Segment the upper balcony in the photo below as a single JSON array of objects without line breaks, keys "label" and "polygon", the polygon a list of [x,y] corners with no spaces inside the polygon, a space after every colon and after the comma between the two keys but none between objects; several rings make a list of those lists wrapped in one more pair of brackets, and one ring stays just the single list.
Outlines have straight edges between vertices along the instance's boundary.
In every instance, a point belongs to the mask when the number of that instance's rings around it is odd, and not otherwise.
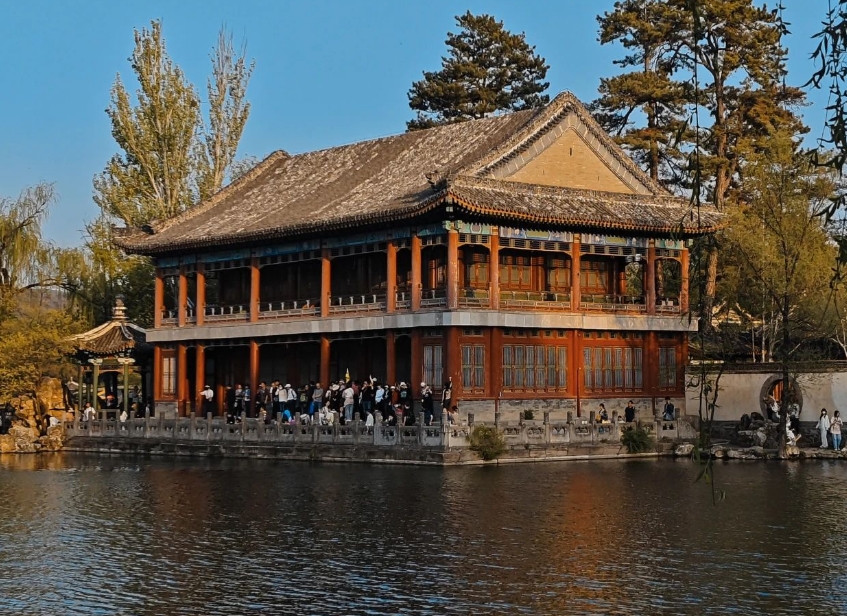
[{"label": "upper balcony", "polygon": [[606,313],[638,315],[679,314],[687,311],[687,252],[627,247],[601,247],[568,242],[520,242],[449,233],[439,238],[428,238],[426,245],[417,238],[352,247],[305,251],[276,258],[256,257],[157,270],[158,327],[177,327],[217,323],[238,323],[408,312],[456,310],[494,310],[512,312]]}]

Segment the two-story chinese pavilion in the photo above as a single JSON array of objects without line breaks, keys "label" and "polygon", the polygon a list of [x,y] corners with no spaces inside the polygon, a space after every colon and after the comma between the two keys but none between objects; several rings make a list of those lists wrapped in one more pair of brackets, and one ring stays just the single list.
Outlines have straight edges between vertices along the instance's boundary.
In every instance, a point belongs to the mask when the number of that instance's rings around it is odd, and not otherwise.
[{"label": "two-story chinese pavilion", "polygon": [[546,107],[290,156],[280,150],[204,203],[161,226],[125,236],[123,246],[130,252],[153,256],[156,265],[155,326],[146,336],[155,346],[154,395],[157,406],[188,412],[196,407],[199,390],[207,384],[217,388],[220,406],[224,385],[278,380],[295,384],[374,376],[385,382],[409,382],[417,396],[421,381],[440,387],[451,376],[461,412],[475,412],[477,420],[491,420],[497,403],[505,420],[523,409],[586,413],[603,401],[611,412],[634,399],[642,412],[650,412],[665,395],[682,405],[688,334],[694,323],[688,316],[688,247],[690,238],[716,230],[720,217],[710,206],[693,213],[688,201],[673,197],[638,168],[598,125],[574,95],[562,93]]}]

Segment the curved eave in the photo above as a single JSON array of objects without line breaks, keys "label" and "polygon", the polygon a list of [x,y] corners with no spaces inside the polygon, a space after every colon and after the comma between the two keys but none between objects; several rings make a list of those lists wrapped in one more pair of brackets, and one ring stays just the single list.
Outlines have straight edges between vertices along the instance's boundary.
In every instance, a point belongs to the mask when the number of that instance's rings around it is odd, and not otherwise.
[{"label": "curved eave", "polygon": [[721,229],[723,225],[698,226],[693,227],[682,225],[655,225],[618,222],[600,219],[582,218],[565,218],[553,216],[544,216],[517,212],[503,208],[480,205],[460,196],[451,193],[450,198],[460,207],[469,213],[479,215],[496,217],[502,219],[552,226],[562,226],[584,228],[590,229],[631,231],[645,233],[681,234],[687,236],[696,236],[714,233]]},{"label": "curved eave", "polygon": [[269,228],[247,233],[227,235],[170,243],[165,246],[157,246],[147,247],[130,243],[118,244],[127,253],[151,256],[164,255],[183,251],[225,246],[229,247],[253,243],[257,241],[281,239],[330,231],[342,230],[369,224],[378,224],[404,220],[430,212],[437,207],[447,195],[446,191],[440,191],[422,202],[400,208],[386,209],[376,212],[345,217],[330,221],[322,221],[284,227]]}]

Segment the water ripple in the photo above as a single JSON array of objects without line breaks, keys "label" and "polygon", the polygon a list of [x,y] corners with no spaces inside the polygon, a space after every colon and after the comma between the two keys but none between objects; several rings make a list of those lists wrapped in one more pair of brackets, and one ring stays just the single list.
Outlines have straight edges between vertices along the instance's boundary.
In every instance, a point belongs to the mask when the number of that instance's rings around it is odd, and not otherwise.
[{"label": "water ripple", "polygon": [[688,462],[656,461],[546,464],[495,468],[427,468],[308,464],[242,460],[179,460],[61,455],[49,457],[0,458],[0,614],[208,615],[253,614],[695,614],[768,614],[845,613],[843,562],[847,553],[842,541],[832,541],[847,530],[841,506],[847,495],[847,467],[827,463],[726,465],[716,469],[716,478],[728,499],[713,507],[708,486],[692,483],[695,471]]}]

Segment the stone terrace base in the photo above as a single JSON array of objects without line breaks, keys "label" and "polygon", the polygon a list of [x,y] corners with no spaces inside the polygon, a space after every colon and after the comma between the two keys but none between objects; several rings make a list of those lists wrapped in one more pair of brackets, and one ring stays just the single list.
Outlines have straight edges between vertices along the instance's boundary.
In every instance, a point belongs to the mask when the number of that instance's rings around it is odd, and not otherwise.
[{"label": "stone terrace base", "polygon": [[[294,424],[267,424],[244,416],[240,423],[228,424],[219,418],[167,418],[160,416],[133,419],[122,422],[111,419],[65,422],[69,439],[66,449],[74,451],[128,452],[148,454],[221,456],[311,460],[333,460],[430,464],[480,463],[470,447],[470,436],[478,425],[391,426],[387,425],[367,426],[361,421],[329,426],[301,424],[298,416]],[[585,421],[549,422],[549,413],[544,413],[544,420],[497,425],[508,451],[501,459],[527,460],[576,459],[627,456],[621,443],[622,433],[634,425],[616,422],[600,424]],[[688,422],[654,420],[637,424],[653,436],[658,445],[657,451],[683,440],[691,440],[697,435]]]},{"label": "stone terrace base", "polygon": [[438,450],[409,447],[390,447],[319,444],[305,445],[263,445],[243,443],[201,443],[160,439],[133,440],[97,437],[74,437],[62,451],[112,454],[246,458],[327,462],[359,462],[379,464],[403,464],[444,466],[600,459],[634,459],[673,455],[673,442],[661,442],[656,452],[628,455],[620,445],[602,444],[593,445],[511,446],[497,461],[483,462],[470,449]]}]

